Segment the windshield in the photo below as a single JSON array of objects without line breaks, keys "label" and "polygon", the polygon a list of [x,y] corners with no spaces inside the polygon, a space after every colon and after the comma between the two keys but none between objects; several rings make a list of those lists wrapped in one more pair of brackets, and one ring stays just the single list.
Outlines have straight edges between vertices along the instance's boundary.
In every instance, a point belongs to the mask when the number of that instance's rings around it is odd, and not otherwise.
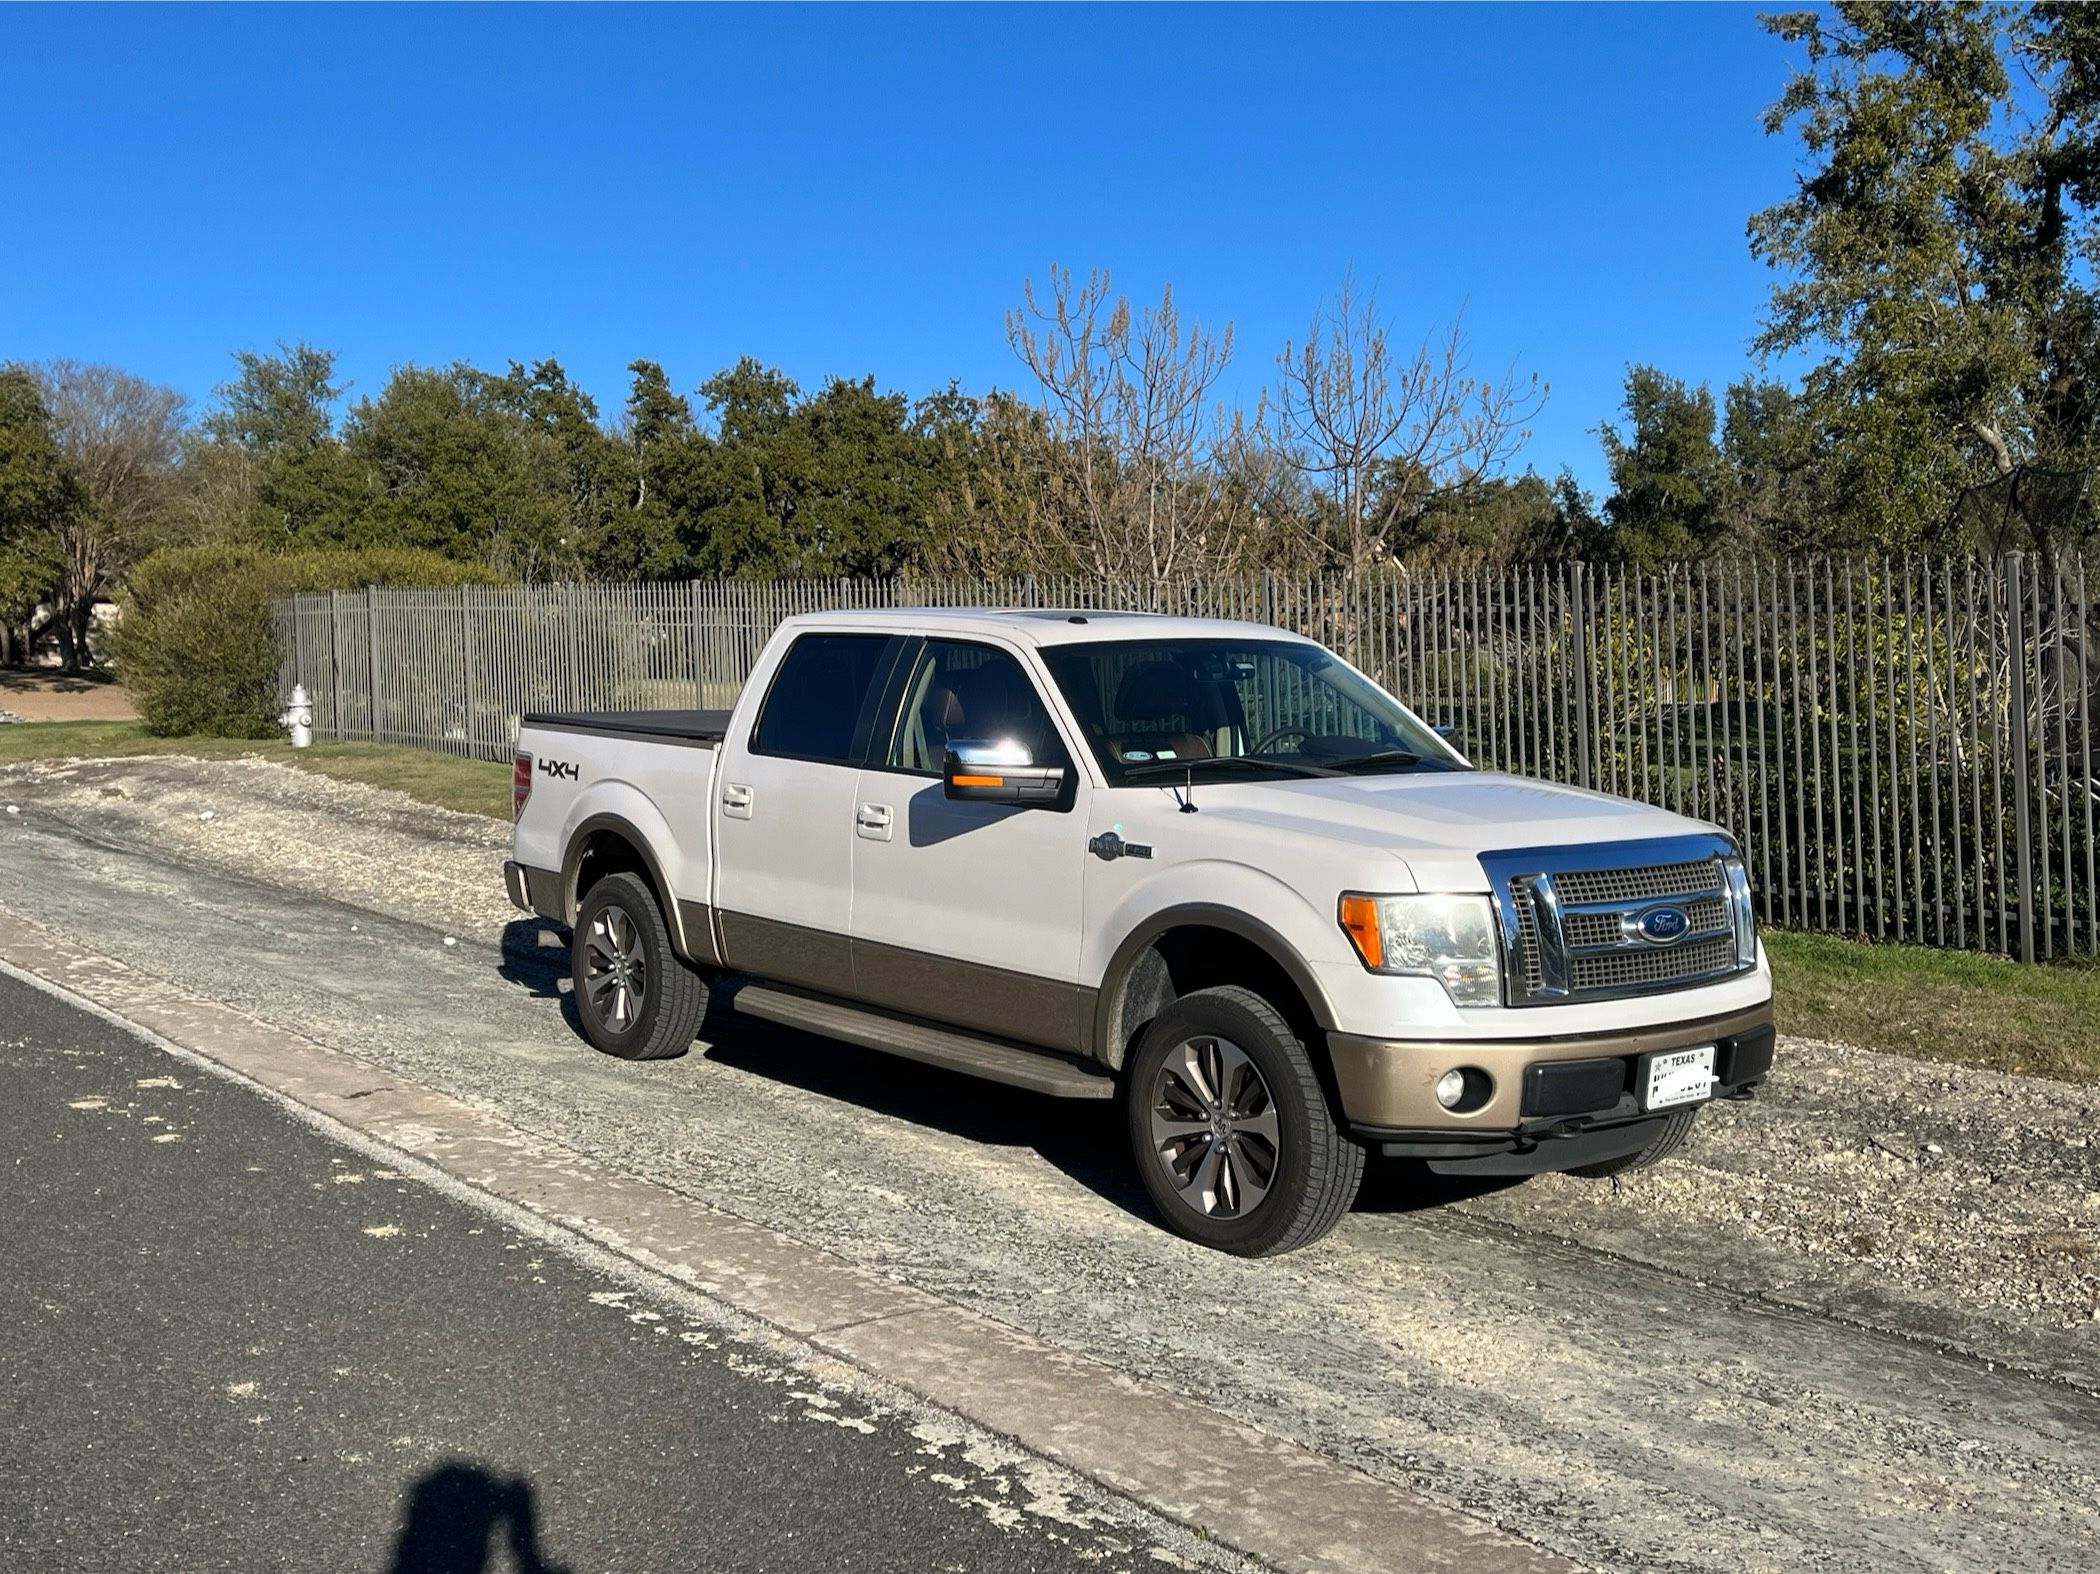
[{"label": "windshield", "polygon": [[1466,768],[1458,756],[1393,698],[1317,645],[1292,641],[1188,639],[1066,644],[1040,651],[1111,785],[1166,780],[1199,768],[1207,775],[1317,775]]}]

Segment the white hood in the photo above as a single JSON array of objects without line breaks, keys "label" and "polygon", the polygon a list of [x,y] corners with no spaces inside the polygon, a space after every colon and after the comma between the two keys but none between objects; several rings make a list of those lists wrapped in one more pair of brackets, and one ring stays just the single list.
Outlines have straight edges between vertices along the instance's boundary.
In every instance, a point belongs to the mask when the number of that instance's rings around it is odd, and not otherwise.
[{"label": "white hood", "polygon": [[1423,889],[1486,889],[1475,855],[1486,851],[1671,837],[1713,831],[1712,825],[1623,798],[1498,772],[1422,772],[1223,784],[1196,782],[1195,797],[1201,811],[1284,836],[1299,834],[1377,847],[1408,862]]}]

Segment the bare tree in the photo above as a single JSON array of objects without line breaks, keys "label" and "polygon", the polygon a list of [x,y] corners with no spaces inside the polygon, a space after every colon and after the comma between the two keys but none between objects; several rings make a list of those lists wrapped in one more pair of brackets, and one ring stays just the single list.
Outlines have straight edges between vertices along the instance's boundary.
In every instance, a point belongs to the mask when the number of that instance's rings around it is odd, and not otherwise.
[{"label": "bare tree", "polygon": [[84,504],[59,518],[51,547],[54,573],[52,621],[68,670],[76,670],[89,662],[88,639],[95,604],[128,564],[132,549],[172,492],[188,408],[183,395],[114,367],[57,360],[31,366],[51,413],[53,429],[81,487]]},{"label": "bare tree", "polygon": [[1411,353],[1395,351],[1373,291],[1360,291],[1346,278],[1335,301],[1317,310],[1304,343],[1288,342],[1278,358],[1279,384],[1263,415],[1280,468],[1310,484],[1331,506],[1309,515],[1312,529],[1335,536],[1329,546],[1357,571],[1394,559],[1392,533],[1434,496],[1462,492],[1497,472],[1529,438],[1527,423],[1543,404],[1548,390],[1535,374],[1523,378],[1512,368],[1498,381],[1472,375],[1468,343],[1459,324],[1426,338]]},{"label": "bare tree", "polygon": [[1232,329],[1213,334],[1194,321],[1184,328],[1169,285],[1156,305],[1134,313],[1127,299],[1111,292],[1109,275],[1097,269],[1076,285],[1070,270],[1052,265],[1044,299],[1032,283],[1024,285],[1024,307],[1007,314],[1008,343],[1040,384],[1055,473],[1039,480],[1037,526],[1058,533],[1058,544],[1080,568],[1107,579],[1140,582],[1155,589],[1178,577],[1230,568],[1250,551],[1252,497],[1227,482],[1214,457],[1236,441],[1238,422],[1211,403],[1211,394],[1232,358]]}]

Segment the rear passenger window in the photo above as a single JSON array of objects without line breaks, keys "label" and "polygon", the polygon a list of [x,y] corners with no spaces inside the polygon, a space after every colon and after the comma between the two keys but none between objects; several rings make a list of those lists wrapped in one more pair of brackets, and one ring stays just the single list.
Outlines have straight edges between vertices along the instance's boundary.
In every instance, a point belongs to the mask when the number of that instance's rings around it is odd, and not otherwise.
[{"label": "rear passenger window", "polygon": [[842,765],[857,765],[864,740],[856,736],[863,709],[881,671],[889,637],[885,635],[810,634],[799,637],[786,654],[772,682],[752,738],[752,753],[786,756]]}]

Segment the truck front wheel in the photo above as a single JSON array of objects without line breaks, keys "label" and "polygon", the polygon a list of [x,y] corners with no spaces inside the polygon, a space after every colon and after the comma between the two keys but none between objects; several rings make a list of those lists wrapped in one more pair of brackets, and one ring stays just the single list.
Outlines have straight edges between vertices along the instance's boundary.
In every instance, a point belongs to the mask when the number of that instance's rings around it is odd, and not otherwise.
[{"label": "truck front wheel", "polygon": [[586,1037],[601,1051],[630,1060],[662,1059],[684,1052],[697,1035],[708,1001],[707,983],[677,955],[661,911],[648,885],[633,873],[611,874],[591,885],[580,906],[571,945],[572,996]]},{"label": "truck front wheel", "polygon": [[1244,1256],[1276,1255],[1310,1243],[1330,1231],[1350,1209],[1361,1181],[1365,1154],[1333,1120],[1311,1058],[1289,1025],[1268,1001],[1244,987],[1224,986],[1191,992],[1167,1006],[1144,1033],[1129,1066],[1126,1093],[1129,1136],[1143,1183],[1168,1225],[1205,1246]]}]

